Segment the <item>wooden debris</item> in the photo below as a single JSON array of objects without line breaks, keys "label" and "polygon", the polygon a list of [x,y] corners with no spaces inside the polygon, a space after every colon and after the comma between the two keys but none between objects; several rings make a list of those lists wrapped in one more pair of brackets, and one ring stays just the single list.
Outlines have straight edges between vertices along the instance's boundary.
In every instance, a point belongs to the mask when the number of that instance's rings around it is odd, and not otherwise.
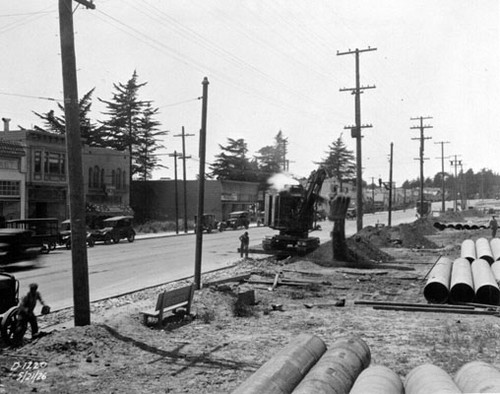
[{"label": "wooden debris", "polygon": [[345,305],[345,299],[340,299],[342,300],[339,300],[334,303],[316,304],[304,304],[305,307],[309,309],[314,307],[318,308],[333,307],[344,307]]},{"label": "wooden debris", "polygon": [[203,283],[203,287],[207,287],[226,283],[231,282],[242,282],[248,279],[249,279],[252,274],[251,272],[227,278],[219,279],[220,280],[215,280]]},{"label": "wooden debris", "polygon": [[429,308],[433,308],[456,309],[462,309],[473,310],[474,308],[473,306],[461,305],[431,304],[415,303],[398,302],[382,301],[372,301],[358,300],[353,302],[356,305],[381,306],[399,306],[406,307]]},{"label": "wooden debris", "polygon": [[427,307],[420,307],[402,306],[398,306],[381,305],[377,306],[373,306],[373,309],[380,310],[394,310],[398,311],[421,312],[449,313],[465,314],[480,315],[489,315],[500,316],[499,311],[477,310],[473,309],[453,308],[433,307],[435,308]]}]

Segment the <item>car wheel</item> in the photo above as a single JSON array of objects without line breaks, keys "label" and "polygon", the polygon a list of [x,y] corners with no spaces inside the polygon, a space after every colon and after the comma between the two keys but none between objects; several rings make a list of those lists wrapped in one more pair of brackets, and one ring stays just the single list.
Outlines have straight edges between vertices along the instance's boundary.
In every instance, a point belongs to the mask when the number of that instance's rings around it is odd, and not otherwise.
[{"label": "car wheel", "polygon": [[208,226],[207,229],[207,233],[211,233],[212,231],[212,226]]},{"label": "car wheel", "polygon": [[135,235],[134,233],[130,233],[127,238],[128,242],[132,243],[132,241],[133,243],[135,239]]},{"label": "car wheel", "polygon": [[120,237],[118,236],[114,236],[113,239],[113,243],[117,244],[118,243],[120,242]]},{"label": "car wheel", "polygon": [[91,238],[93,237],[89,238],[87,242],[88,246],[89,247],[93,247],[95,246],[95,242],[93,238]]},{"label": "car wheel", "polygon": [[66,249],[69,250],[71,249],[71,240],[68,240],[65,244]]},{"label": "car wheel", "polygon": [[112,239],[110,234],[106,234],[105,238],[104,239],[104,243],[109,245],[110,243],[111,245]]}]

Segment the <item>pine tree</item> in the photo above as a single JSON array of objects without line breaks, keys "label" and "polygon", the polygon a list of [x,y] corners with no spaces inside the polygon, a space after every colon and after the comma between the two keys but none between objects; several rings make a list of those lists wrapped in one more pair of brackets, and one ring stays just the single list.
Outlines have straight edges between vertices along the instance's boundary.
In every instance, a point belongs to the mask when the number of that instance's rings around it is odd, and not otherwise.
[{"label": "pine tree", "polygon": [[281,129],[274,138],[275,142],[272,146],[266,146],[258,150],[256,158],[260,174],[264,181],[274,174],[279,172],[286,168],[287,138],[283,137]]},{"label": "pine tree", "polygon": [[164,148],[164,146],[158,143],[158,137],[168,134],[166,131],[159,131],[160,122],[154,120],[154,116],[158,114],[158,108],[153,108],[149,102],[145,108],[140,119],[140,138],[137,151],[137,155],[134,165],[134,173],[138,174],[138,179],[145,181],[152,178],[152,172],[155,168],[166,167],[158,163],[158,157],[155,152],[159,149]]},{"label": "pine tree", "polygon": [[228,143],[225,147],[219,144],[219,148],[223,151],[217,155],[214,163],[210,164],[211,174],[210,172],[209,177],[214,177],[221,180],[255,181],[257,180],[257,174],[258,170],[256,161],[250,161],[247,156],[248,149],[247,144],[244,139],[234,139],[228,138]]},{"label": "pine tree", "polygon": [[[108,101],[100,99],[98,99],[106,105],[107,111],[103,113],[109,117],[108,121],[100,122],[107,133],[106,142],[112,147],[118,150],[127,150],[130,156],[130,183],[135,175],[141,170],[140,178],[144,176],[149,177],[152,169],[157,166],[155,159],[150,156],[155,146],[158,148],[154,135],[160,135],[155,131],[159,123],[154,121],[152,118],[157,113],[157,109],[153,110],[151,107],[151,101],[145,101],[139,100],[138,95],[139,89],[147,84],[146,82],[142,83],[138,83],[138,76],[136,71],[134,71],[132,77],[126,84],[121,83],[113,84],[115,91],[112,95],[112,99]],[[147,137],[144,133],[144,129],[145,121],[151,128]],[[145,156],[145,152],[149,152]],[[149,157],[146,161],[145,157]]]},{"label": "pine tree", "polygon": [[327,152],[327,157],[320,163],[316,163],[323,165],[327,171],[327,173],[335,177],[339,182],[341,190],[344,181],[355,178],[356,167],[354,154],[353,151],[349,150],[342,140],[342,133],[329,147],[329,151]]},{"label": "pine tree", "polygon": [[[104,133],[102,128],[97,126],[90,120],[89,113],[90,113],[92,104],[91,99],[95,88],[93,88],[83,96],[79,103],[80,132],[82,138],[87,145],[101,147],[106,146],[104,139]],[[66,130],[64,107],[62,104],[58,103],[58,107],[62,114],[61,116],[56,116],[54,109],[41,114],[34,111],[32,112],[44,121],[44,127],[34,126],[34,130],[45,131],[60,134],[65,134]]]}]

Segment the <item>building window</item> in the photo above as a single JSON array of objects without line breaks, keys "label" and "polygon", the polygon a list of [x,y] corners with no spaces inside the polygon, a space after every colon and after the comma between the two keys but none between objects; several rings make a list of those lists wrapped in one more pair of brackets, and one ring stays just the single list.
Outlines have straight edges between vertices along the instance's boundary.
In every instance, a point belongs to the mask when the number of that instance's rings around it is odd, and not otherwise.
[{"label": "building window", "polygon": [[112,170],[111,179],[111,185],[114,186],[115,186],[115,170]]},{"label": "building window", "polygon": [[126,171],[123,171],[122,175],[123,179],[123,180],[122,184],[124,189],[126,188]]},{"label": "building window", "polygon": [[94,167],[93,180],[93,186],[94,188],[98,188],[99,186],[100,170],[98,166],[96,166]]},{"label": "building window", "polygon": [[93,186],[92,182],[93,180],[93,169],[90,167],[88,171],[88,184],[89,188],[92,188]]},{"label": "building window", "polygon": [[117,189],[121,189],[121,169],[117,169],[116,176],[116,187]]},{"label": "building window", "polygon": [[19,197],[20,195],[20,181],[0,181],[0,196],[8,196],[12,197],[14,196]]},{"label": "building window", "polygon": [[35,151],[34,154],[34,173],[40,175],[41,175],[42,171],[42,152],[40,151]]},{"label": "building window", "polygon": [[105,170],[103,169],[101,169],[101,187],[104,188],[105,188]]}]

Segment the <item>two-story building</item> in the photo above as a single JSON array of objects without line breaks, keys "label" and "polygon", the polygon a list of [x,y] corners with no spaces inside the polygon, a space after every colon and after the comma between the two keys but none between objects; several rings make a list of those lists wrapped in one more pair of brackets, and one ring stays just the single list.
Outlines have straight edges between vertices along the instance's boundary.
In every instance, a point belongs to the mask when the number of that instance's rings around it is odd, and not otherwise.
[{"label": "two-story building", "polygon": [[[35,130],[10,130],[4,126],[4,131],[0,133],[0,138],[23,146],[25,150],[26,169],[25,173],[26,203],[20,209],[25,211],[20,217],[32,218],[53,217],[63,220],[69,217],[69,202],[68,184],[69,178],[65,136],[58,134]],[[129,207],[129,180],[128,176],[129,158],[128,153],[105,148],[90,147],[82,143],[82,158],[85,200],[97,211],[106,211],[120,213]]]},{"label": "two-story building", "polygon": [[[25,219],[26,194],[25,181],[26,169],[25,150],[22,143],[0,139],[0,221],[16,219]],[[0,222],[0,227],[3,225]]]}]

